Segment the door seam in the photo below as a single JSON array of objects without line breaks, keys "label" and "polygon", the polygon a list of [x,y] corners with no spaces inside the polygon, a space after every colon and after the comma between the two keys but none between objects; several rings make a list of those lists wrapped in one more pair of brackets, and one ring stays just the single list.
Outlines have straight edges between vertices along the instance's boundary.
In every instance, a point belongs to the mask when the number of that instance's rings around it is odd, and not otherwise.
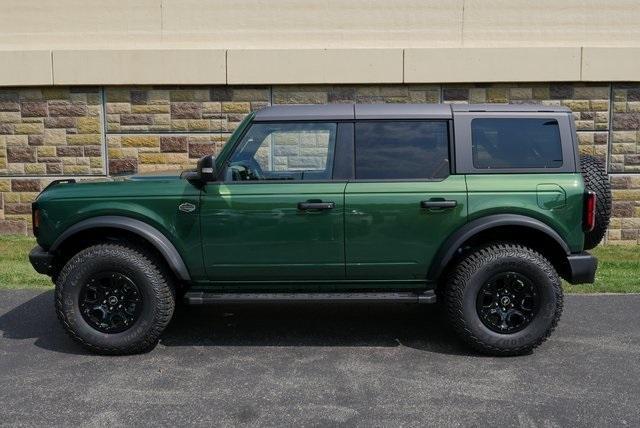
[{"label": "door seam", "polygon": [[346,202],[346,190],[350,181],[348,179],[343,189],[343,199],[342,203],[343,209],[343,263],[344,279],[347,280],[347,220],[346,213],[347,209]]}]

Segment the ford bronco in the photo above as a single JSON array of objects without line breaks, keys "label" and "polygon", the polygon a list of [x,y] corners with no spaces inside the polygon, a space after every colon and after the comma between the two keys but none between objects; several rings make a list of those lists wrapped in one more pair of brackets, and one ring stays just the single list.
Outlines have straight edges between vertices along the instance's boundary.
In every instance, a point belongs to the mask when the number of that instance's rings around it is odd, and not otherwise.
[{"label": "ford bronco", "polygon": [[553,333],[563,308],[562,278],[571,283],[593,283],[598,261],[584,250],[595,247],[606,233],[612,200],[607,175],[598,159],[579,155],[572,112],[566,108],[534,105],[341,105],[269,107],[249,115],[238,127],[217,157],[203,156],[195,170],[173,175],[135,176],[118,181],[76,183],[73,179],[55,181],[33,202],[33,230],[38,243],[29,256],[36,271],[50,275],[55,284],[55,308],[62,325],[75,341],[100,354],[140,353],[154,347],[173,315],[176,298],[187,304],[302,301],[308,302],[379,301],[418,303],[441,302],[454,329],[465,342],[480,352],[496,355],[515,355],[529,352]]}]

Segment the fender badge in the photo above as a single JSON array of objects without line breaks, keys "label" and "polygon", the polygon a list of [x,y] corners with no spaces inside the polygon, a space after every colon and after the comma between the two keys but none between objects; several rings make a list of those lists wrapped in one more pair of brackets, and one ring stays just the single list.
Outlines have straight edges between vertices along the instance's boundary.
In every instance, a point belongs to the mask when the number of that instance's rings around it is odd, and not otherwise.
[{"label": "fender badge", "polygon": [[178,209],[183,212],[189,213],[194,211],[196,208],[197,207],[193,204],[186,202],[188,203],[183,203],[179,205]]}]

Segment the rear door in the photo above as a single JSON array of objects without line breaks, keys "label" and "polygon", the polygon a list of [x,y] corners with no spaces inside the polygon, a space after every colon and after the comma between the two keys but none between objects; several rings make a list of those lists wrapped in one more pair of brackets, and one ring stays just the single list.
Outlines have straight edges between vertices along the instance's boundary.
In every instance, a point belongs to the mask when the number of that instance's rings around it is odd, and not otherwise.
[{"label": "rear door", "polygon": [[355,122],[355,179],[347,184],[345,195],[346,274],[348,279],[357,280],[371,279],[416,282],[424,282],[432,259],[446,238],[466,221],[467,211],[466,185],[464,176],[450,175],[450,120],[372,120]]}]

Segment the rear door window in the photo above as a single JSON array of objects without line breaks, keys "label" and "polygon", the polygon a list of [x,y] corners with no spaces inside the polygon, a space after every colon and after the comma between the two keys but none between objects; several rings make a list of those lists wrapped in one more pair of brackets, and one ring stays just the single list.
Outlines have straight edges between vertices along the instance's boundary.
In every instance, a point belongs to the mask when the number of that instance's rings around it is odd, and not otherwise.
[{"label": "rear door window", "polygon": [[443,179],[449,175],[449,137],[447,121],[397,121],[367,121],[355,123],[355,171],[356,179],[375,180]]},{"label": "rear door window", "polygon": [[557,120],[540,118],[475,118],[471,122],[473,167],[477,169],[557,168],[562,167],[563,163],[562,148],[559,126]]}]

